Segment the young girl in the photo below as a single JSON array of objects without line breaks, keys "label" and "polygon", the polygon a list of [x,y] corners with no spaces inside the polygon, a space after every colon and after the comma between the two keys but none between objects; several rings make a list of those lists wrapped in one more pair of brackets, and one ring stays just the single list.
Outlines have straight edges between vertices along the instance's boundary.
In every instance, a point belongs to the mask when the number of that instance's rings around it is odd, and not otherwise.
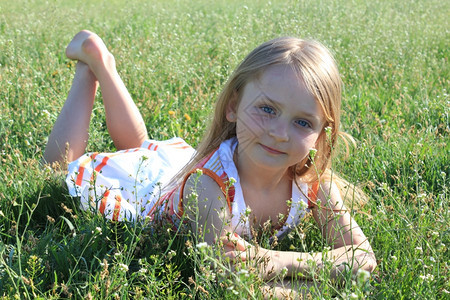
[{"label": "young girl", "polygon": [[[112,220],[134,220],[162,214],[177,226],[183,215],[192,221],[192,229],[208,243],[223,242],[225,255],[233,259],[250,260],[264,258],[266,263],[261,265],[261,275],[269,279],[283,272],[293,277],[301,273],[307,281],[315,261],[316,268],[322,268],[325,260],[333,262],[332,276],[339,277],[344,269],[373,271],[376,265],[374,254],[367,239],[344,205],[340,190],[337,185],[342,180],[330,172],[331,153],[339,135],[340,119],[341,82],[335,62],[328,50],[319,43],[292,38],[280,38],[264,43],[251,52],[231,75],[217,101],[213,123],[196,151],[179,138],[162,141],[149,140],[143,120],[116,70],[114,58],[97,35],[88,31],[82,31],[75,36],[66,49],[67,57],[78,61],[72,88],[50,135],[44,156],[47,163],[61,162],[66,158],[70,163],[67,179],[70,195],[81,197],[81,206],[86,209],[94,208]],[[251,245],[252,228],[257,230],[269,222],[278,237],[285,235],[310,210],[331,250],[324,253],[304,253],[275,251]],[[84,153],[88,138],[88,129],[95,95],[99,84],[103,95],[108,130],[119,152],[113,153]],[[197,205],[192,205],[192,197],[199,199]]]}]

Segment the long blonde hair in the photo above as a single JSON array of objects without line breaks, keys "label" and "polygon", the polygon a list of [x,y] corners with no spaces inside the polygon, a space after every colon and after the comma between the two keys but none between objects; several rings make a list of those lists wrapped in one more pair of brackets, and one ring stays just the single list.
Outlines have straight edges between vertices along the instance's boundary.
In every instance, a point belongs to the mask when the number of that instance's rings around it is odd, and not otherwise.
[{"label": "long blonde hair", "polygon": [[[299,80],[303,80],[306,87],[318,102],[325,116],[325,121],[323,129],[316,143],[316,153],[314,159],[314,168],[312,168],[312,160],[309,156],[289,169],[294,179],[300,178],[307,183],[318,181],[322,176],[331,177],[330,168],[332,151],[336,146],[338,136],[343,134],[339,131],[340,124],[342,83],[335,60],[329,50],[317,41],[306,40],[290,37],[282,37],[265,42],[253,50],[241,63],[232,74],[219,95],[215,106],[214,117],[210,126],[201,142],[198,146],[196,155],[192,159],[181,171],[175,179],[179,180],[185,174],[192,170],[199,161],[219,147],[222,142],[236,135],[236,123],[227,121],[226,111],[230,104],[238,106],[241,98],[242,91],[247,83],[261,75],[269,66],[278,65],[290,66],[299,76]],[[334,180],[339,179],[339,176],[333,175]]]}]

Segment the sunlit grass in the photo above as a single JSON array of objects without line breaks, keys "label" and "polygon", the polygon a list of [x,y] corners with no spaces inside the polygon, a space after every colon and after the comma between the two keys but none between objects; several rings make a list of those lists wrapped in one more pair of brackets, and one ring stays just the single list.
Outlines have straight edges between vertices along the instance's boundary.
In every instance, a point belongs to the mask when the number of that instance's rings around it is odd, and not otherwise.
[{"label": "sunlit grass", "polygon": [[[62,185],[63,174],[57,174],[38,165],[48,135],[70,87],[75,65],[64,57],[64,48],[76,32],[85,28],[98,32],[117,59],[120,74],[144,116],[151,137],[159,140],[180,135],[195,147],[209,121],[213,103],[231,71],[247,53],[260,43],[274,37],[288,35],[317,39],[327,45],[335,55],[344,81],[343,129],[354,136],[358,144],[345,162],[341,157],[335,158],[335,169],[351,181],[363,185],[370,201],[355,216],[374,247],[379,266],[368,283],[349,279],[338,288],[321,275],[326,286],[313,292],[314,297],[353,297],[421,299],[443,299],[449,296],[449,152],[449,53],[448,14],[450,4],[446,1],[282,1],[242,3],[236,0],[213,5],[207,1],[131,1],[36,1],[0,1],[0,298],[56,298],[72,296],[78,298],[123,298],[127,295],[170,298],[187,297],[236,299],[236,295],[260,297],[261,282],[253,272],[230,277],[211,267],[212,249],[199,249],[183,235],[177,237],[164,226],[136,226],[107,222],[98,216],[81,212]],[[303,251],[322,250],[324,246],[312,221],[305,221],[297,233],[280,242],[279,248]],[[91,125],[89,151],[109,151],[115,149],[107,134],[99,92]]]}]

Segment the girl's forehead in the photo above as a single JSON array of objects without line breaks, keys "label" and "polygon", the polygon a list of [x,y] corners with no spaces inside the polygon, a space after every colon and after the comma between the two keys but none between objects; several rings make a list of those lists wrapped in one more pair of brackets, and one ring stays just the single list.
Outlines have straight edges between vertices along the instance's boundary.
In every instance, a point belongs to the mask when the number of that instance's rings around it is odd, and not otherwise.
[{"label": "girl's forehead", "polygon": [[285,93],[296,93],[300,90],[303,92],[308,92],[308,91],[300,74],[289,65],[274,65],[268,67],[257,76],[254,80],[254,84],[260,88],[270,92],[270,90],[274,90],[283,89]]}]

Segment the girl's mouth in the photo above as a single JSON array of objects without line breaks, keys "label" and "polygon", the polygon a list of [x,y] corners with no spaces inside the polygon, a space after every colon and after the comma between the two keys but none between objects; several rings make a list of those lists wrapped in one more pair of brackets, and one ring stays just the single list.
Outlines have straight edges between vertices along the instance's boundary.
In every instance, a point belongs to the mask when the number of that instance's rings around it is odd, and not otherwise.
[{"label": "girl's mouth", "polygon": [[266,151],[272,154],[285,154],[285,152],[280,151],[270,147],[266,146],[262,144],[259,145]]}]

